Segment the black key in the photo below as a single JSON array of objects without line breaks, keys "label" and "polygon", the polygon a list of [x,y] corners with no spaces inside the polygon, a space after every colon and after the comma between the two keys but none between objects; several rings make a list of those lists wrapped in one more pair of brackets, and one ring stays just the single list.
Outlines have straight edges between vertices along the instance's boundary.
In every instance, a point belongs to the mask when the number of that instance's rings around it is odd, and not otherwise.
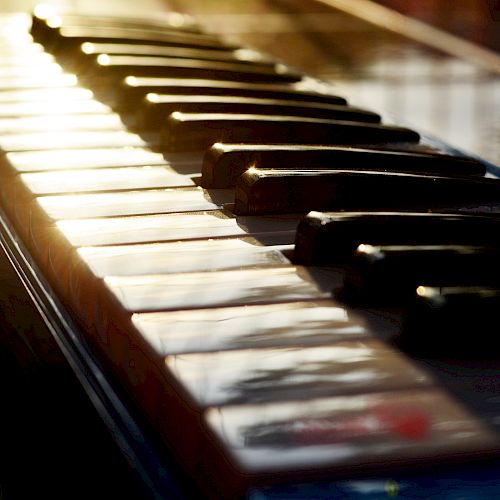
[{"label": "black key", "polygon": [[157,128],[163,125],[169,115],[176,111],[187,113],[236,113],[262,115],[276,115],[297,116],[354,121],[359,122],[376,123],[380,122],[380,116],[374,113],[357,108],[341,105],[334,105],[300,102],[289,100],[268,99],[230,96],[211,96],[207,95],[181,96],[148,94],[139,109],[138,120],[140,127],[147,129]]},{"label": "black key", "polygon": [[487,168],[477,160],[441,154],[389,151],[329,146],[257,144],[216,144],[209,149],[205,155],[202,170],[202,186],[207,187],[226,187],[233,186],[240,175],[250,166],[256,166],[260,168],[296,168],[365,169],[387,171],[395,171],[411,173],[453,175],[475,175],[484,176]]},{"label": "black key", "polygon": [[277,99],[291,99],[297,101],[302,101],[344,105],[347,100],[338,96],[312,91],[301,90],[295,86],[282,84],[244,83],[233,81],[228,81],[209,79],[183,79],[152,77],[143,77],[129,76],[122,81],[118,90],[118,106],[125,107],[136,107],[139,100],[149,93],[153,93],[173,95],[202,95],[235,96]]},{"label": "black key", "polygon": [[297,229],[293,261],[298,264],[311,265],[335,265],[345,260],[362,243],[377,245],[430,245],[434,244],[479,245],[500,246],[500,218],[487,216],[454,214],[393,212],[389,213],[363,212],[329,213],[311,212],[301,220]]},{"label": "black key", "polygon": [[151,30],[145,31],[140,29],[91,26],[60,26],[49,39],[39,41],[49,50],[57,55],[74,54],[83,42],[102,43],[118,43],[160,45],[176,47],[204,48],[215,50],[234,50],[239,48],[233,45],[225,44],[218,38],[211,35],[176,32],[156,31]]},{"label": "black key", "polygon": [[215,50],[200,48],[194,48],[174,47],[143,44],[113,43],[97,43],[85,42],[79,47],[79,51],[75,58],[80,64],[88,63],[90,58],[101,54],[116,55],[136,55],[154,57],[163,57],[178,58],[225,62],[237,62],[241,64],[249,64],[259,67],[272,67],[277,63],[254,50],[248,49],[238,49],[230,51]]},{"label": "black key", "polygon": [[174,78],[207,78],[248,82],[295,82],[300,80],[303,76],[289,70],[285,66],[278,64],[273,67],[254,66],[240,63],[206,61],[193,59],[139,56],[117,56],[102,54],[95,58],[95,63],[87,68],[82,76],[92,82],[98,77],[110,78],[114,80],[120,80],[129,75],[146,76],[162,76]]},{"label": "black key", "polygon": [[81,14],[76,15],[66,14],[60,15],[52,8],[46,9],[42,9],[37,6],[32,17],[31,33],[34,39],[38,41],[50,39],[52,37],[57,36],[57,30],[61,25],[84,26],[97,26],[105,28],[129,28],[140,29],[145,32],[149,30],[157,31],[159,30],[166,31],[200,33],[201,29],[190,16],[174,12],[164,14],[160,16],[145,18],[110,16],[96,16]]},{"label": "black key", "polygon": [[500,308],[500,288],[480,286],[464,287],[437,287],[419,286],[403,327],[399,335],[395,340],[398,347],[419,356],[445,358],[453,360],[457,358],[480,359],[499,359],[500,338],[498,334],[498,312]]},{"label": "black key", "polygon": [[419,142],[419,134],[406,128],[343,121],[285,116],[269,116],[234,114],[188,114],[175,112],[169,117],[163,132],[163,147],[169,151],[188,151],[205,149],[217,142],[238,143],[325,144],[363,144],[395,142]]},{"label": "black key", "polygon": [[366,171],[286,170],[260,169],[254,168],[248,170],[240,177],[236,186],[234,212],[240,214],[289,213],[299,213],[314,210],[362,210],[373,211],[396,210],[419,210],[443,207],[458,206],[469,203],[480,203],[497,202],[500,198],[500,181],[495,179],[425,176],[409,174]]},{"label": "black key", "polygon": [[416,288],[421,285],[443,286],[486,285],[500,286],[500,247],[482,247],[458,245],[413,245],[377,246],[360,244],[347,266],[341,295],[343,299],[353,303],[376,304],[392,304],[405,302],[413,298]]}]

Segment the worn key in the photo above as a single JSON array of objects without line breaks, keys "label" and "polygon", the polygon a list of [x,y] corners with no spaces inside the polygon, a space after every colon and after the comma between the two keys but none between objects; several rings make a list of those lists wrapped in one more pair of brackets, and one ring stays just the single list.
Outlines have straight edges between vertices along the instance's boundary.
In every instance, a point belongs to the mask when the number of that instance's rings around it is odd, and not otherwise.
[{"label": "worn key", "polygon": [[430,245],[434,244],[483,245],[500,246],[500,218],[487,216],[459,214],[385,212],[359,212],[329,213],[311,212],[301,220],[297,229],[293,262],[308,265],[335,265],[345,260],[362,243],[377,245]]},{"label": "worn key", "polygon": [[265,142],[315,144],[335,144],[403,142],[419,142],[419,134],[406,128],[356,122],[287,116],[272,116],[213,113],[193,114],[176,112],[170,115],[163,130],[162,146],[169,151],[188,151],[205,149],[217,142],[246,143],[261,143]]},{"label": "worn key", "polygon": [[380,116],[375,113],[358,108],[341,105],[333,105],[316,103],[296,102],[291,100],[254,98],[247,97],[198,95],[182,96],[148,94],[139,109],[138,123],[141,128],[150,129],[160,127],[171,113],[178,111],[186,113],[236,113],[262,115],[273,115],[300,116],[318,118],[345,120],[360,122],[375,123],[380,122]]},{"label": "worn key", "polygon": [[462,158],[450,155],[354,148],[331,146],[297,145],[250,144],[218,144],[211,147],[204,156],[202,171],[202,182],[205,187],[226,187],[233,186],[240,175],[251,166],[263,168],[298,168],[365,169],[369,166],[370,170],[397,171],[410,173],[475,175],[484,176],[487,168],[480,162],[471,158]]}]

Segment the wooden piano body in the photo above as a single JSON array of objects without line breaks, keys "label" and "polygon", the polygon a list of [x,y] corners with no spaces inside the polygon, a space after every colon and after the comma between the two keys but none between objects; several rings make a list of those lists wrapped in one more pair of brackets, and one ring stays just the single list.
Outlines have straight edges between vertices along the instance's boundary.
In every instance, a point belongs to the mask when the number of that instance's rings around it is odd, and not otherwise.
[{"label": "wooden piano body", "polygon": [[[420,495],[424,498],[495,498],[500,490],[495,453],[497,449],[498,359],[465,360],[433,359],[399,352],[389,341],[403,321],[398,309],[349,307],[330,298],[332,288],[340,284],[338,269],[294,266],[290,260],[298,219],[293,215],[231,216],[232,188],[201,190],[196,184],[203,157],[197,152],[159,153],[150,145],[158,141],[158,133],[131,134],[112,111],[76,88],[68,75],[62,77],[57,98],[30,99],[30,109],[14,102],[22,126],[57,130],[53,137],[24,137],[9,114],[8,92],[21,90],[4,84],[0,111],[5,117],[0,140],[2,148],[1,224],[2,264],[5,274],[2,296],[4,328],[23,332],[24,344],[34,348],[48,364],[69,364],[123,453],[137,473],[148,495],[155,498],[243,496],[250,498],[375,498]],[[259,20],[259,9],[266,4],[266,21],[257,33],[238,33],[247,44],[287,60],[289,38],[304,30],[295,65],[336,85],[307,79],[306,87],[317,93],[345,95],[370,109],[384,107],[395,113],[391,103],[404,98],[402,120],[424,119],[427,111],[442,130],[456,132],[456,124],[440,115],[440,101],[421,92],[421,103],[403,95],[415,90],[426,53],[432,54],[451,86],[453,71],[478,81],[482,91],[474,103],[491,110],[498,101],[498,78],[495,73],[409,42],[395,55],[398,71],[389,74],[390,64],[365,45],[378,40],[384,52],[394,50],[393,39],[378,28],[367,31],[365,41],[351,36],[364,22],[341,11],[312,4],[311,11],[295,2],[256,2],[251,21]],[[16,72],[40,80],[58,77],[49,60],[33,55],[25,17],[7,17],[1,47],[7,71],[0,83],[15,79]],[[188,2],[211,29],[228,37],[243,18],[230,2],[225,13],[211,2]],[[462,146],[475,152],[492,177],[498,174],[498,146],[491,137],[474,140],[466,132]],[[460,151],[425,135],[418,146],[399,144],[394,148],[424,153],[430,150],[460,158]],[[349,34],[341,44],[323,45],[333,21]],[[95,83],[100,74],[80,75],[105,102],[114,96]],[[487,206],[465,203],[467,212],[498,212],[498,204],[490,199]],[[65,105],[76,118],[68,133],[59,125]],[[88,147],[101,148],[100,159],[85,156],[85,133],[91,130]],[[76,100],[91,102],[87,111],[77,111]],[[361,47],[358,59],[349,56],[350,45]],[[58,110],[43,110],[44,102],[58,103]],[[482,117],[486,121],[498,120],[498,110]],[[463,120],[463,127],[477,127],[477,120]],[[403,91],[400,72],[408,71]],[[40,61],[39,69],[29,63],[31,57]],[[100,126],[90,121],[99,114]],[[310,33],[312,23],[321,28]],[[462,93],[455,98],[464,105]]]}]

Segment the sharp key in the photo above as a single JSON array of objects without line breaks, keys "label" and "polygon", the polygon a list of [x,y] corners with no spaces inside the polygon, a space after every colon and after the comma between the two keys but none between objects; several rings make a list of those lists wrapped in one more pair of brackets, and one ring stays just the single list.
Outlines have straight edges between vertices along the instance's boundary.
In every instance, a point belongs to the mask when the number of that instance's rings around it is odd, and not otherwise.
[{"label": "sharp key", "polygon": [[46,49],[58,55],[74,54],[82,43],[87,42],[105,43],[109,42],[118,43],[159,45],[179,47],[204,48],[215,50],[233,50],[239,47],[223,43],[218,37],[205,34],[197,34],[177,32],[169,32],[162,30],[150,30],[146,31],[136,28],[105,27],[92,25],[88,26],[82,25],[65,26],[63,25],[50,32],[46,38],[39,37],[38,41],[44,45]]},{"label": "sharp key", "polygon": [[65,25],[95,26],[113,28],[131,28],[140,29],[146,32],[149,30],[157,31],[162,30],[166,31],[200,33],[201,31],[192,18],[186,15],[174,12],[164,14],[165,15],[148,18],[111,16],[96,16],[81,14],[59,14],[56,9],[50,7],[43,8],[41,5],[36,7],[32,17],[31,34],[35,40],[46,40],[53,36],[57,36],[57,30],[60,26]]},{"label": "sharp key", "polygon": [[118,107],[135,108],[137,104],[146,94],[151,93],[174,95],[201,95],[236,96],[275,99],[289,99],[297,101],[302,101],[341,105],[346,104],[346,100],[341,97],[316,91],[301,89],[293,85],[279,84],[270,84],[230,81],[210,79],[198,79],[147,77],[128,76],[121,82],[117,92]]},{"label": "sharp key", "polygon": [[500,288],[483,286],[443,287],[419,286],[416,291],[415,299],[411,305],[402,329],[395,341],[399,348],[409,352],[414,356],[423,356],[427,358],[444,358],[456,361],[457,358],[474,359],[489,359],[498,360],[499,339],[495,327],[497,323],[500,306]]},{"label": "sharp key", "polygon": [[298,116],[329,119],[349,120],[358,122],[375,123],[380,122],[380,116],[371,112],[350,106],[300,102],[289,100],[268,99],[230,96],[211,96],[207,95],[183,96],[148,94],[139,110],[139,117],[138,122],[140,127],[147,129],[159,128],[170,114],[176,111],[187,113],[236,113],[262,115],[273,115]]},{"label": "sharp key", "polygon": [[100,43],[84,42],[79,48],[78,55],[75,55],[74,67],[78,67],[86,63],[92,58],[101,54],[116,55],[127,55],[191,59],[220,62],[229,62],[252,65],[258,67],[273,67],[276,62],[254,50],[248,49],[238,49],[227,51],[206,49],[204,48],[191,48],[164,46],[145,44],[109,43]]},{"label": "sharp key", "polygon": [[163,147],[169,151],[188,151],[205,149],[217,142],[244,143],[262,143],[266,142],[288,144],[292,143],[333,145],[335,144],[405,142],[418,142],[420,137],[417,133],[405,128],[336,120],[282,116],[271,116],[215,113],[193,114],[176,112],[170,115],[163,130]]},{"label": "sharp key", "polygon": [[500,246],[500,218],[478,215],[400,212],[355,212],[329,213],[311,212],[301,220],[297,229],[293,262],[307,265],[337,265],[349,257],[361,243],[376,245],[428,245],[437,244],[484,245]]},{"label": "sharp key", "polygon": [[347,265],[341,297],[352,303],[375,304],[399,304],[412,298],[417,287],[422,284],[434,286],[483,285],[500,285],[500,275],[498,271],[498,264],[500,257],[500,247],[481,247],[461,245],[404,245],[376,246],[361,243]]},{"label": "sharp key", "polygon": [[453,174],[485,176],[486,166],[477,160],[446,155],[410,152],[388,151],[330,146],[254,144],[216,144],[209,149],[204,157],[202,171],[202,182],[204,187],[226,187],[233,186],[240,175],[251,166],[262,168],[297,168],[366,169],[368,165],[371,170],[394,171],[413,173],[453,175]]},{"label": "sharp key", "polygon": [[225,62],[207,61],[195,59],[139,56],[128,56],[101,54],[95,58],[95,63],[89,67],[81,76],[87,81],[94,83],[96,79],[102,78],[114,81],[119,80],[129,75],[140,76],[161,76],[173,78],[207,78],[248,82],[295,82],[301,79],[302,75],[290,70],[285,66],[280,64],[270,67],[254,66],[236,62]]},{"label": "sharp key", "polygon": [[369,210],[373,211],[396,210],[412,210],[436,208],[469,203],[481,203],[494,202],[500,200],[500,182],[494,179],[426,176],[411,174],[346,170],[281,170],[252,168],[246,171],[239,179],[236,187],[234,212],[240,214],[281,213],[306,212],[313,210]]}]

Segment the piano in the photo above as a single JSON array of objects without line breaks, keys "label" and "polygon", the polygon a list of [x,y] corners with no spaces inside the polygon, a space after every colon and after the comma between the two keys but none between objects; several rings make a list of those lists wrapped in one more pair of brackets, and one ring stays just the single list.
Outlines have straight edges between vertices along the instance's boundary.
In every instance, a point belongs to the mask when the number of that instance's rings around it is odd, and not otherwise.
[{"label": "piano", "polygon": [[[234,6],[192,1],[175,3],[155,16],[142,12],[123,14],[40,5],[30,14],[5,14],[0,41],[3,72],[0,77],[0,237],[5,285],[1,294],[3,332],[13,337],[20,362],[28,349],[42,366],[69,366],[136,476],[143,498],[494,498],[498,496],[499,401],[496,314],[500,302],[498,144],[492,132],[477,139],[462,133],[443,140],[435,137],[479,124],[460,115],[442,117],[439,97],[463,103],[467,96],[456,87],[446,96],[446,78],[456,75],[477,81],[484,93],[475,97],[493,131],[498,94],[498,66],[492,53],[468,44],[476,65],[445,52],[438,34],[431,47],[404,38],[368,22],[340,2],[255,2],[247,19]],[[397,91],[402,79],[406,90],[425,84],[424,73],[432,73],[438,97]],[[348,33],[341,42],[324,41],[331,25]],[[294,66],[289,64],[290,37],[300,35]],[[410,123],[424,118],[427,110],[439,130]],[[405,98],[402,109],[416,113],[398,117],[393,102]],[[120,494],[138,497],[125,478]],[[242,29],[248,19],[261,29]]]}]

